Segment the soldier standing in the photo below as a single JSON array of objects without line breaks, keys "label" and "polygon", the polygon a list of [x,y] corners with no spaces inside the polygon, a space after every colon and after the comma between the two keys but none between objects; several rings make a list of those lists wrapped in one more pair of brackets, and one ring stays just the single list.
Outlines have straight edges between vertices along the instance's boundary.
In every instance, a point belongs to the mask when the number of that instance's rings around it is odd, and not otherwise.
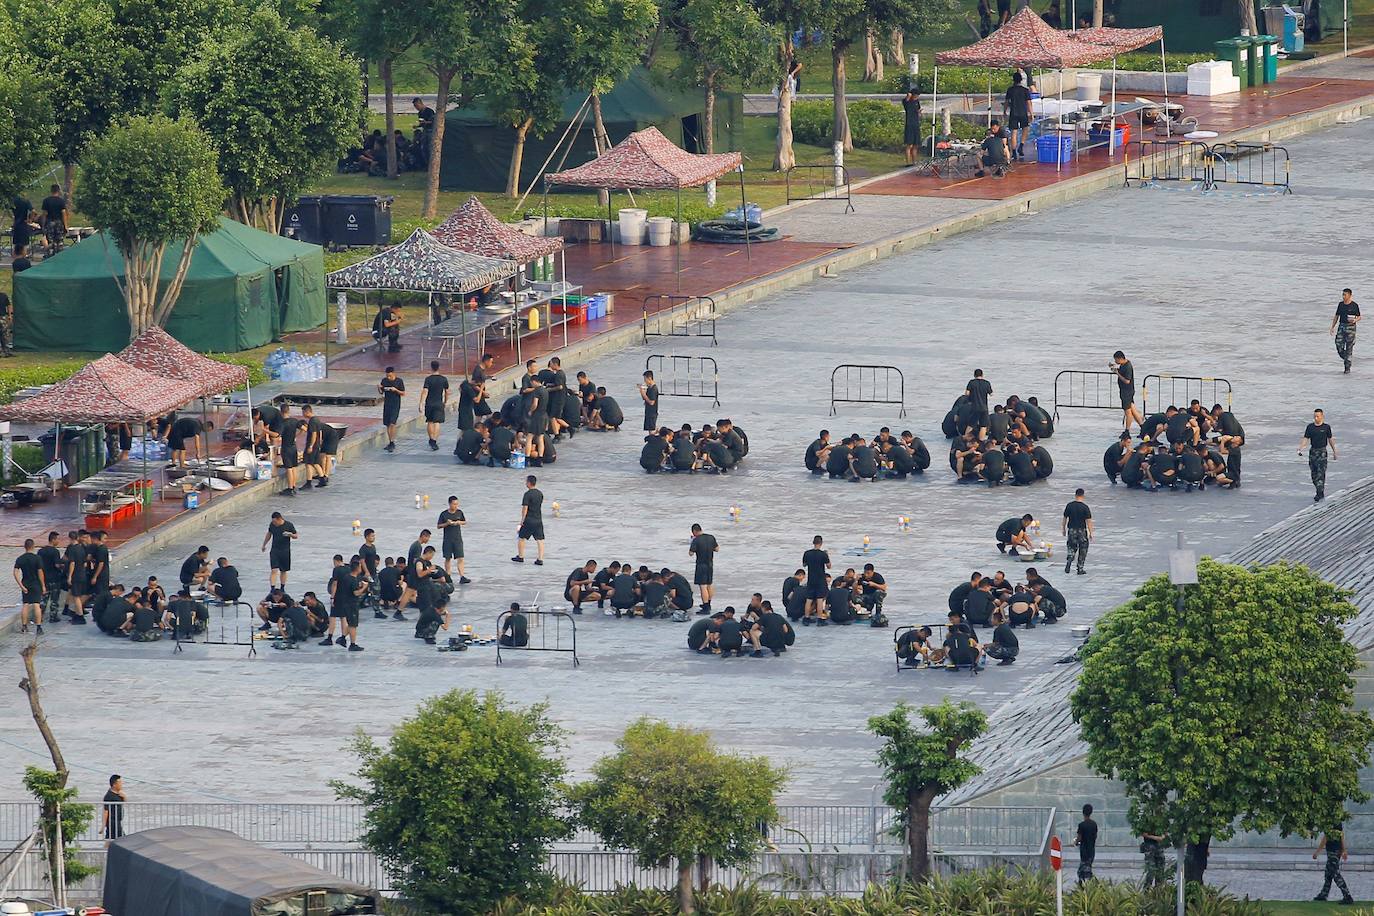
[{"label": "soldier standing", "polygon": [[1085,574],[1085,563],[1093,531],[1092,513],[1085,500],[1085,492],[1082,487],[1075,490],[1074,500],[1065,506],[1061,525],[1062,533],[1066,536],[1067,552],[1064,570],[1068,575],[1076,557],[1078,575]]},{"label": "soldier standing", "polygon": [[1143,853],[1145,869],[1142,888],[1147,888],[1164,885],[1168,879],[1168,867],[1166,863],[1164,852],[1164,836],[1144,832],[1139,850]]},{"label": "soldier standing", "polygon": [[1341,864],[1348,859],[1348,850],[1345,843],[1342,824],[1325,832],[1312,856],[1315,861],[1324,849],[1326,856],[1323,885],[1319,894],[1314,897],[1314,901],[1326,901],[1333,881],[1343,894],[1341,904],[1352,904],[1354,901],[1340,872]]},{"label": "soldier standing", "polygon": [[1315,488],[1314,501],[1321,501],[1324,497],[1325,482],[1328,459],[1328,448],[1330,453],[1330,460],[1335,461],[1337,456],[1332,427],[1324,421],[1324,411],[1319,408],[1314,411],[1314,420],[1307,425],[1298,452],[1300,456],[1306,448],[1308,452],[1308,461],[1312,482]]},{"label": "soldier standing", "polygon": [[1348,374],[1351,369],[1356,336],[1356,326],[1361,317],[1360,306],[1352,300],[1353,293],[1349,287],[1342,291],[1341,301],[1337,304],[1336,311],[1331,323],[1330,332],[1334,335],[1336,351],[1344,363],[1344,373]]}]

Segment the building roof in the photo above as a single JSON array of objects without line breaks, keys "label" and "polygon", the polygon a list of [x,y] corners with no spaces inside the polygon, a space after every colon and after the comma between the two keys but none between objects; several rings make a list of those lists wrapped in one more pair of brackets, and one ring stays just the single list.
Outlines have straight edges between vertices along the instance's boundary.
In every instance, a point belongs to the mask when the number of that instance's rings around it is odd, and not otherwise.
[{"label": "building roof", "polygon": [[602,156],[576,168],[546,175],[549,185],[596,188],[661,189],[673,190],[699,186],[741,167],[741,153],[701,154],[688,153],[675,145],[654,126],[632,133]]},{"label": "building roof", "polygon": [[[1374,543],[1374,477],[1369,477],[1277,523],[1222,560],[1243,565],[1262,565],[1284,560],[1305,565],[1327,580],[1353,592],[1351,599],[1360,612],[1345,628],[1347,636],[1358,652],[1374,648],[1374,557],[1368,546]],[[1068,697],[1076,683],[1082,664],[1064,664],[1027,686],[1018,697],[992,713],[988,731],[971,746],[968,757],[984,769],[981,774],[943,799],[945,804],[960,804],[1086,756],[1087,748],[1071,715]]]},{"label": "building roof", "polygon": [[116,355],[119,359],[141,370],[164,378],[184,381],[195,387],[201,396],[209,396],[235,390],[246,385],[248,381],[247,367],[228,364],[201,355],[181,343],[160,327],[151,327]]},{"label": "building roof", "polygon": [[1064,32],[1054,29],[1029,7],[1023,7],[1016,15],[990,35],[969,46],[937,53],[936,65],[944,66],[1024,67],[1050,69],[1079,66],[1099,60],[1111,54],[1110,48],[1069,39]]}]

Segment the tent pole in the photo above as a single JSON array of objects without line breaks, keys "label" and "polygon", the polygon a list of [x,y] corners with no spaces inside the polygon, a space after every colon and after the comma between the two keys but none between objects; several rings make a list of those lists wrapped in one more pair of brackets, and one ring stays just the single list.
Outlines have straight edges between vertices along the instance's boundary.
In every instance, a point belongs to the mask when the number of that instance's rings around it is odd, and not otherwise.
[{"label": "tent pole", "polygon": [[611,261],[615,260],[614,228],[612,224],[612,212],[611,189],[607,186],[607,240],[611,246]]},{"label": "tent pole", "polygon": [[[675,271],[676,293],[681,294],[681,239],[679,237],[674,247],[675,253]],[[681,188],[679,184],[676,196],[676,213],[674,229],[676,230],[677,225],[681,223]],[[746,240],[748,234],[746,225]]]},{"label": "tent pole", "polygon": [[[1063,66],[1057,71],[1058,81],[1058,99],[1059,105],[1056,120],[1055,141],[1056,147],[1055,151],[1056,169],[1057,174],[1062,171],[1062,137],[1063,111],[1062,107],[1063,97]],[[1076,128],[1074,136],[1076,141]]]},{"label": "tent pole", "polygon": [[987,125],[990,129],[992,118],[992,72],[990,68],[988,72],[987,105],[988,109],[987,118]]},{"label": "tent pole", "polygon": [[464,361],[464,374],[469,375],[469,363],[467,342],[466,315],[467,308],[465,301],[460,304],[460,321],[461,339]]},{"label": "tent pole", "polygon": [[1169,101],[1167,59],[1165,47],[1165,40],[1161,33],[1160,43],[1161,49],[1161,62],[1164,79],[1164,100],[1165,106],[1164,110],[1166,129],[1166,140],[1170,139],[1171,135],[1171,122],[1169,119]]},{"label": "tent pole", "polygon": [[744,179],[744,172],[742,161],[738,169],[741,198],[741,205],[743,217],[743,221],[745,225],[745,244],[747,261],[752,261],[752,256],[750,236],[748,228],[748,217]]},{"label": "tent pole", "polygon": [[[142,456],[142,482],[140,486],[139,498],[144,518],[144,531],[145,535],[150,529],[150,518],[152,507],[152,501],[150,497],[144,503],[144,489],[148,479],[148,434],[146,418],[142,425],[142,437],[143,441]],[[159,499],[161,498],[161,492],[155,488]]]},{"label": "tent pole", "polygon": [[937,120],[939,116],[938,107],[938,64],[933,71],[932,112],[932,125],[930,135],[930,157],[934,159],[936,147],[936,138],[939,132]]},{"label": "tent pole", "polygon": [[1117,70],[1117,58],[1115,53],[1112,59],[1112,76],[1111,99],[1110,116],[1108,122],[1108,134],[1109,158],[1114,158],[1115,144],[1115,128],[1116,116],[1115,112],[1116,100]]},{"label": "tent pole", "polygon": [[207,503],[213,499],[213,487],[209,485],[210,473],[209,459],[210,455],[210,439],[208,425],[208,408],[206,399],[203,395],[200,400],[202,415],[202,435],[204,442],[203,465],[205,473],[205,484],[207,492]]}]

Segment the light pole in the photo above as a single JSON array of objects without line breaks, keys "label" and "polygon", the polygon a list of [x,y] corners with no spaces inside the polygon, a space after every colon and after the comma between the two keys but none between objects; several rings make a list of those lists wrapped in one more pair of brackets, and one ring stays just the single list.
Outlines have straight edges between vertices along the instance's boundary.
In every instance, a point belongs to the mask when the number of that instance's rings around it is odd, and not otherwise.
[{"label": "light pole", "polygon": [[[1196,553],[1192,550],[1186,548],[1183,531],[1178,531],[1176,548],[1169,551],[1169,580],[1178,588],[1177,605],[1180,621],[1185,611],[1186,586],[1198,584]],[[1185,870],[1184,866],[1185,838],[1180,830],[1176,839],[1176,885],[1177,889],[1176,908],[1176,916],[1185,916]],[[1177,703],[1177,669],[1175,669],[1175,700]]]}]

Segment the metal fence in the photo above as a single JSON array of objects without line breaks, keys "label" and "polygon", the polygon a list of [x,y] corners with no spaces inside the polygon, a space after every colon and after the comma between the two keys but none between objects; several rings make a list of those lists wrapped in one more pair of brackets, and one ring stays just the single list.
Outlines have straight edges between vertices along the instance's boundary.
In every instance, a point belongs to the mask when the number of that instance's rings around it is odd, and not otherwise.
[{"label": "metal fence", "polygon": [[1232,385],[1228,379],[1217,377],[1202,377],[1165,374],[1151,374],[1143,379],[1142,396],[1143,408],[1146,414],[1163,412],[1169,405],[1178,406],[1182,410],[1186,410],[1193,399],[1198,399],[1206,410],[1210,410],[1212,404],[1223,404],[1226,410],[1232,409]]},{"label": "metal fence", "polygon": [[[776,893],[861,893],[869,883],[882,882],[898,874],[903,862],[903,839],[896,831],[896,810],[881,805],[779,806],[779,824],[768,833],[777,851],[762,852],[743,867],[712,870],[711,881],[729,888],[747,882]],[[224,829],[303,860],[333,874],[387,891],[392,885],[373,854],[361,847],[364,808],[354,803],[306,804],[126,803],[123,807],[125,833],[173,825],[197,825]],[[945,873],[992,866],[1039,868],[1045,864],[1045,850],[1057,810],[1050,807],[957,807],[932,810],[931,843],[936,869]],[[604,848],[596,834],[581,830],[549,853],[550,872],[593,893],[610,891],[621,885],[672,887],[676,879],[674,866],[642,868],[631,851]],[[0,803],[0,845],[6,852],[27,837],[39,817],[37,803]],[[31,850],[22,861],[11,891],[27,897],[46,894],[46,864],[39,850]],[[82,860],[103,869],[105,854],[98,818],[80,838]],[[97,900],[104,878],[98,874],[74,887],[75,900]]]},{"label": "metal fence", "polygon": [[837,415],[836,405],[841,403],[895,405],[899,407],[899,418],[906,417],[905,398],[905,377],[901,370],[894,366],[871,364],[840,364],[832,370],[830,385],[831,415]]},{"label": "metal fence", "polygon": [[1164,182],[1198,183],[1205,189],[1211,187],[1210,150],[1207,144],[1201,142],[1181,139],[1143,139],[1137,142],[1137,155],[1133,161],[1128,158],[1126,164],[1126,184],[1136,181],[1145,184]]},{"label": "metal fence", "polygon": [[[792,166],[784,171],[787,203],[806,200],[829,199],[845,200],[845,214],[856,211],[852,202],[851,179],[847,167],[830,164],[807,164]],[[799,171],[805,176],[804,180],[796,176]]]},{"label": "metal fence", "polygon": [[716,325],[718,314],[716,303],[712,297],[663,294],[653,294],[644,298],[641,328],[643,339],[646,345],[651,337],[664,336],[709,338],[713,346],[717,344]]}]

